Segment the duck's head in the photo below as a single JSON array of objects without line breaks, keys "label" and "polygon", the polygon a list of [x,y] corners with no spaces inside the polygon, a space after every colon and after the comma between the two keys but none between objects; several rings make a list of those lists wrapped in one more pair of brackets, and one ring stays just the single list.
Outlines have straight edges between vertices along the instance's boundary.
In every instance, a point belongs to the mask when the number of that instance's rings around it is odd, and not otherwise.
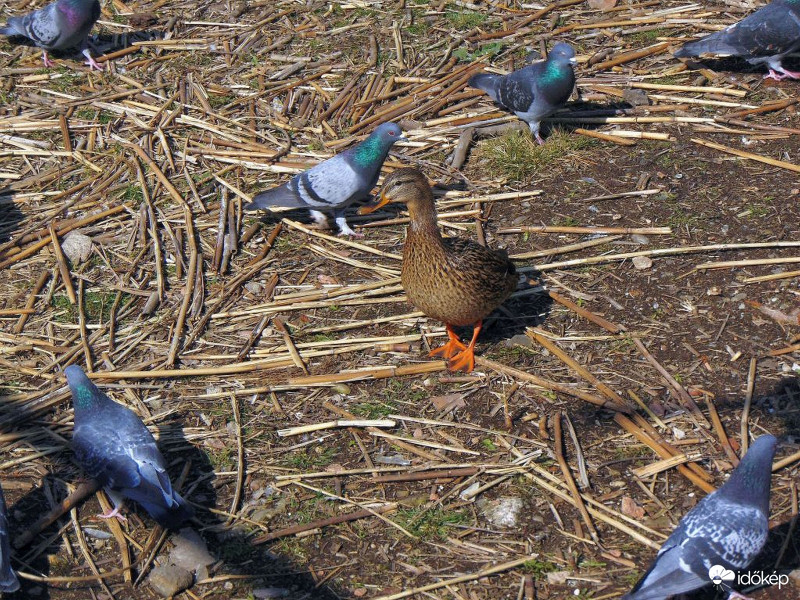
[{"label": "duck's head", "polygon": [[433,194],[427,179],[419,170],[412,168],[404,168],[395,171],[386,179],[379,196],[379,203],[363,207],[359,210],[359,214],[368,214],[389,203],[415,204],[428,199],[432,205]]}]

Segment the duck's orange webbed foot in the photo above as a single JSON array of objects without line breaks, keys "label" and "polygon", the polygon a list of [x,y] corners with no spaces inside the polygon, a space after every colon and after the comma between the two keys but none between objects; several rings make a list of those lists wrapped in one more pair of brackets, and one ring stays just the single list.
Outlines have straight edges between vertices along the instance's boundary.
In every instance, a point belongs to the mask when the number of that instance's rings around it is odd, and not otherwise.
[{"label": "duck's orange webbed foot", "polygon": [[471,372],[474,368],[475,363],[474,352],[473,348],[470,346],[449,360],[448,366],[449,370],[454,371],[462,370],[467,373]]},{"label": "duck's orange webbed foot", "polygon": [[466,350],[467,348],[461,341],[449,325],[446,325],[446,329],[449,340],[445,345],[433,350],[429,353],[429,357],[441,356],[445,359],[450,359]]},{"label": "duck's orange webbed foot", "polygon": [[475,363],[474,350],[477,338],[482,328],[482,320],[474,325],[473,336],[468,346],[449,360],[448,368],[452,371],[462,370],[467,373],[471,372],[474,368]]}]

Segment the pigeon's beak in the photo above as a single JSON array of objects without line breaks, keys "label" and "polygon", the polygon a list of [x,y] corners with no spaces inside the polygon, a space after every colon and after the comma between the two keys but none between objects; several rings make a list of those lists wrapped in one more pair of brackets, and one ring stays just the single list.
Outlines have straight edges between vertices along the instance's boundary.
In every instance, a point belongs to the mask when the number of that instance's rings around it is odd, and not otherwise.
[{"label": "pigeon's beak", "polygon": [[364,206],[359,209],[358,214],[360,215],[364,215],[372,213],[390,202],[389,198],[381,191],[379,202],[373,205]]},{"label": "pigeon's beak", "polygon": [[578,62],[576,57],[571,57],[569,60],[570,64],[572,65],[576,65],[577,63]]},{"label": "pigeon's beak", "polygon": [[407,137],[403,136],[401,136],[395,141],[400,142],[407,142],[409,141]]}]

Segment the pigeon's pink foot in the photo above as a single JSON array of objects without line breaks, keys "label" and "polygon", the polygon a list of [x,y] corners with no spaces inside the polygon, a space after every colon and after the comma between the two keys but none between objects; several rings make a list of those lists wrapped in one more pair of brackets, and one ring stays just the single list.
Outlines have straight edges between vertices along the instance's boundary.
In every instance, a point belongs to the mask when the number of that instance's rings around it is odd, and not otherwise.
[{"label": "pigeon's pink foot", "polygon": [[55,66],[55,62],[54,64],[49,58],[46,51],[43,51],[43,55],[42,57],[45,68],[46,67],[50,68]]},{"label": "pigeon's pink foot", "polygon": [[776,81],[780,81],[786,78],[787,76],[788,75],[781,74],[776,71],[772,69],[771,68],[768,74],[764,76],[764,79],[773,79]]},{"label": "pigeon's pink foot", "polygon": [[344,237],[347,236],[357,238],[364,238],[365,234],[358,232],[354,231],[351,229],[348,231],[341,231],[337,234],[339,238],[340,237]]},{"label": "pigeon's pink foot", "polygon": [[111,510],[110,512],[96,515],[98,518],[103,519],[117,518],[119,521],[123,522],[127,521],[126,517],[120,514],[120,507],[118,506]]},{"label": "pigeon's pink foot", "polygon": [[88,49],[86,49],[82,52],[87,59],[86,65],[90,67],[90,71],[95,69],[99,71],[103,71],[105,66],[95,61],[95,60],[91,55]]},{"label": "pigeon's pink foot", "polygon": [[535,138],[540,145],[544,145],[544,139],[542,138],[538,132],[535,134]]}]

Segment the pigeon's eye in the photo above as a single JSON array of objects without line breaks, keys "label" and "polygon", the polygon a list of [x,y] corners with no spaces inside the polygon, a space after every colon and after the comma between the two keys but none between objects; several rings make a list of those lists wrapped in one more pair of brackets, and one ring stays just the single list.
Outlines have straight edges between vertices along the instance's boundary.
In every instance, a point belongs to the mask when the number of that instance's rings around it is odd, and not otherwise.
[{"label": "pigeon's eye", "polygon": [[397,134],[393,131],[391,131],[390,130],[389,135],[394,136]]}]

